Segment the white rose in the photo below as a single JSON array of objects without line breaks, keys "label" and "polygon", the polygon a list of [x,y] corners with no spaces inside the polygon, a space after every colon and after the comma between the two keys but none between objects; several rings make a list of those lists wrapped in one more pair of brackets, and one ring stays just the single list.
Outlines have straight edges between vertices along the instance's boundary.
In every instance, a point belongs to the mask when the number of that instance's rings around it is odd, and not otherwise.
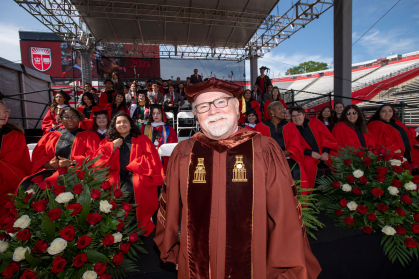
[{"label": "white rose", "polygon": [[389,161],[392,166],[401,166],[401,162],[402,163],[400,160],[392,159]]},{"label": "white rose", "polygon": [[122,241],[122,239],[123,235],[119,232],[118,232],[114,234],[113,235],[114,239],[114,243],[117,243]]},{"label": "white rose", "polygon": [[82,278],[85,279],[96,279],[97,277],[97,273],[94,271],[88,270],[90,271],[86,271],[83,275]]},{"label": "white rose", "polygon": [[34,191],[33,189],[32,189],[28,190],[24,192],[30,194],[35,192]]},{"label": "white rose", "polygon": [[49,248],[48,246],[47,252],[51,255],[55,255],[60,253],[66,249],[67,245],[67,241],[61,238],[56,238],[51,244]]},{"label": "white rose", "polygon": [[352,201],[347,204],[348,209],[352,211],[356,210],[358,205],[357,204],[356,202]]},{"label": "white rose", "polygon": [[8,242],[4,241],[0,241],[0,253],[2,253],[6,251],[8,247],[9,243],[8,245]]},{"label": "white rose", "polygon": [[56,197],[55,201],[59,203],[67,203],[74,198],[74,195],[72,193],[68,192],[65,192],[60,194]]},{"label": "white rose", "polygon": [[363,176],[364,174],[364,172],[358,169],[359,170],[355,170],[353,173],[353,175],[357,178],[359,178]]},{"label": "white rose", "polygon": [[107,213],[111,212],[112,206],[107,200],[103,200],[101,201],[100,202],[100,208],[99,208],[101,212]]},{"label": "white rose", "polygon": [[395,196],[398,195],[399,191],[398,188],[397,188],[393,186],[390,186],[387,188],[390,194]]},{"label": "white rose", "polygon": [[30,254],[30,250],[27,246],[26,248],[22,247],[17,247],[19,248],[16,248],[13,254],[13,260],[16,262],[18,262],[25,259],[25,255],[26,251],[29,251]]},{"label": "white rose", "polygon": [[351,192],[352,191],[352,187],[348,184],[344,184],[342,187],[342,190],[346,192]]},{"label": "white rose", "polygon": [[411,182],[407,183],[404,185],[404,186],[406,190],[415,190],[417,189],[417,185],[415,183]]},{"label": "white rose", "polygon": [[407,161],[407,159],[403,157],[403,163]]},{"label": "white rose", "polygon": [[382,228],[382,232],[386,234],[387,235],[394,235],[396,234],[396,230],[392,227],[388,226],[386,226]]},{"label": "white rose", "polygon": [[24,229],[28,227],[31,221],[31,220],[28,215],[22,215],[20,218],[15,221],[13,227]]}]

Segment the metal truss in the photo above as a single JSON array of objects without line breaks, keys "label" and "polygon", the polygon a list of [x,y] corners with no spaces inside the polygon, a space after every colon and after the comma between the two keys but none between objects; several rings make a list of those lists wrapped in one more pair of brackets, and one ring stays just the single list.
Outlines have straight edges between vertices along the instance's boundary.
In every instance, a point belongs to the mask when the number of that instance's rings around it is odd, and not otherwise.
[{"label": "metal truss", "polygon": [[[227,59],[232,60],[242,60],[254,56],[262,56],[303,28],[333,6],[333,0],[301,0],[295,3],[283,16],[258,14],[254,13],[202,8],[167,5],[110,0],[13,0],[52,31],[72,45],[74,50],[88,50],[93,53],[98,50],[105,56],[133,56],[175,58]],[[246,45],[238,48],[222,47],[211,47],[206,42],[182,45],[173,45],[165,41],[146,41],[141,38],[132,42],[134,51],[126,51],[121,43],[115,42],[100,42],[100,38],[96,38],[82,18],[85,16],[91,18],[135,20],[139,23],[143,21],[157,21],[167,23],[181,23],[254,29],[255,33]],[[160,49],[158,54],[153,52],[136,52],[136,45],[159,45]]]}]

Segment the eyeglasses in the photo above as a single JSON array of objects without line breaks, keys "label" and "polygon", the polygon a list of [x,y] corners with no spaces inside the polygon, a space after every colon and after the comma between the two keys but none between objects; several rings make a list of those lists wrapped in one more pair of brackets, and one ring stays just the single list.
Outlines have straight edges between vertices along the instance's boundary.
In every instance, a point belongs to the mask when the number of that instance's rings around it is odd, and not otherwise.
[{"label": "eyeglasses", "polygon": [[0,110],[0,114],[6,115],[10,114],[10,110],[8,109],[6,110]]},{"label": "eyeglasses", "polygon": [[221,97],[223,98],[218,98],[216,99],[212,102],[207,102],[201,103],[195,106],[195,110],[196,109],[198,113],[204,113],[210,110],[211,103],[212,104],[217,108],[223,108],[227,106],[228,104],[228,100],[234,98],[232,97]]},{"label": "eyeglasses", "polygon": [[79,118],[77,115],[72,115],[70,116],[66,115],[62,117],[64,120],[69,120],[71,118],[73,120],[75,120]]},{"label": "eyeglasses", "polygon": [[300,117],[304,114],[299,113],[299,114],[294,115],[290,116],[293,118]]},{"label": "eyeglasses", "polygon": [[[353,111],[352,114],[355,115],[359,113],[357,111]],[[345,113],[349,116],[351,113],[352,112],[349,112]]]}]

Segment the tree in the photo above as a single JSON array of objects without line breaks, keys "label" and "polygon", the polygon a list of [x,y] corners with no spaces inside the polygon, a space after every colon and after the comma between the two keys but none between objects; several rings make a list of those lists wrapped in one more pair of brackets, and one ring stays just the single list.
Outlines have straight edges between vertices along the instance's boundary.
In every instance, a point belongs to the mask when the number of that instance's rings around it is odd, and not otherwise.
[{"label": "tree", "polygon": [[291,68],[287,71],[287,73],[292,75],[295,74],[299,74],[312,72],[319,71],[327,69],[327,63],[322,62],[308,61],[306,62],[300,63],[299,65]]}]

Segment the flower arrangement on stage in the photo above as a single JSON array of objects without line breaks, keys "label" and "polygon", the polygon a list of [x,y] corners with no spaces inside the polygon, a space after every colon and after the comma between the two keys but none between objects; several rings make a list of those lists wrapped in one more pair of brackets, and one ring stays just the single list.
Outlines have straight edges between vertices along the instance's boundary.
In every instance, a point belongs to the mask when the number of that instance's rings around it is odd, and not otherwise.
[{"label": "flower arrangement on stage", "polygon": [[341,151],[338,156],[333,158],[333,166],[334,172],[331,176],[322,178],[318,180],[320,184],[319,189],[324,192],[319,197],[318,207],[326,211],[326,215],[334,219],[338,226],[354,230],[361,230],[367,234],[378,232],[383,232],[382,243],[384,252],[393,263],[396,259],[403,265],[409,262],[414,256],[418,259],[419,223],[419,199],[417,191],[419,180],[419,175],[412,176],[412,171],[419,166],[414,163],[410,163],[404,158],[398,154],[392,155],[381,149],[372,148],[355,150],[352,146]]},{"label": "flower arrangement on stage", "polygon": [[139,237],[143,232],[136,222],[135,205],[130,204],[128,193],[124,193],[118,189],[114,189],[106,179],[107,169],[91,168],[97,158],[88,162],[84,161],[83,166],[58,169],[59,175],[56,186],[51,186],[40,174],[32,178],[33,188],[25,192],[22,184],[19,188],[17,196],[11,195],[11,200],[6,205],[8,212],[0,221],[0,273],[2,278],[23,278],[27,279],[46,278],[54,278],[67,279],[72,278],[95,279],[125,278],[132,272],[137,271],[134,262],[138,257],[138,252],[146,252]]}]

